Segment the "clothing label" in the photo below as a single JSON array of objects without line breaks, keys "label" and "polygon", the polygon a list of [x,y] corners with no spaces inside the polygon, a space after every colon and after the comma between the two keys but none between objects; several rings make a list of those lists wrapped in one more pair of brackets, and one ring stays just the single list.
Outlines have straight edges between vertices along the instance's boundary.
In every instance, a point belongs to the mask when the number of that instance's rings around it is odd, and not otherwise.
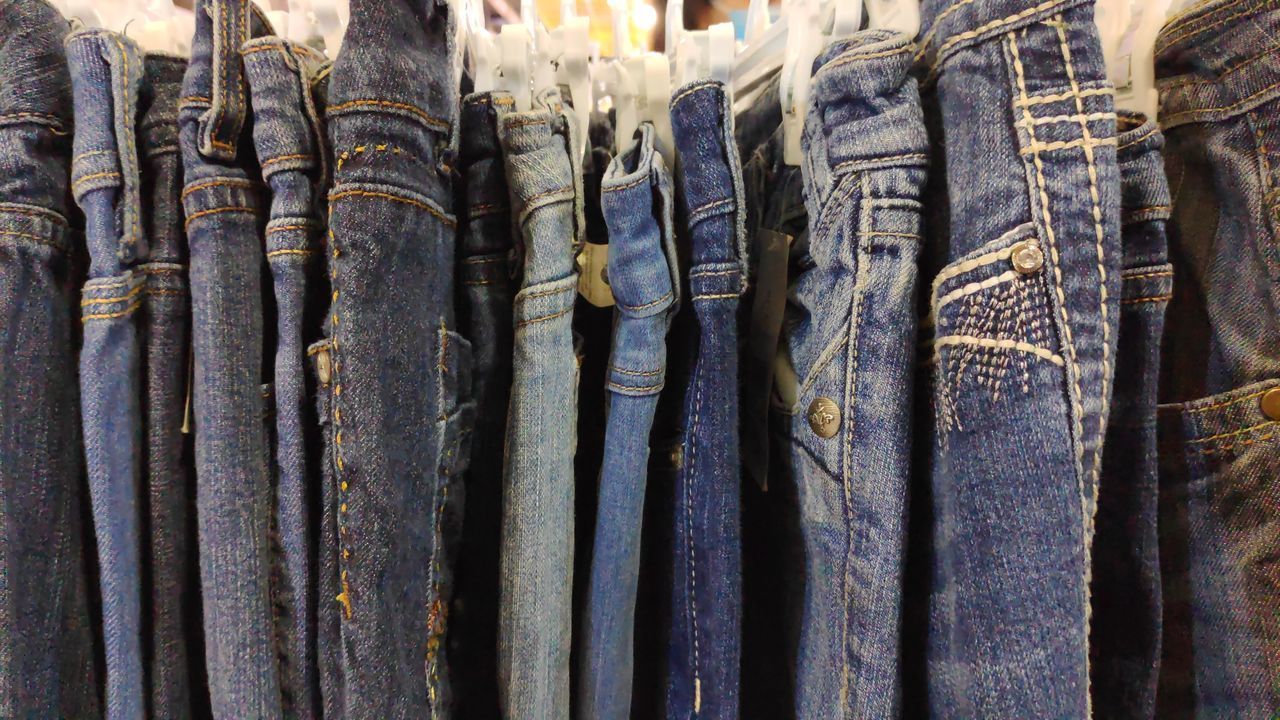
[{"label": "clothing label", "polygon": [[612,307],[615,303],[607,277],[608,244],[597,244],[588,242],[584,244],[583,248],[577,259],[580,272],[579,279],[579,292],[588,302],[597,307]]},{"label": "clothing label", "polygon": [[759,261],[743,370],[744,386],[742,398],[744,422],[742,432],[742,441],[744,468],[762,490],[767,490],[769,463],[769,408],[774,382],[775,363],[785,310],[789,250],[793,240],[791,236],[761,228],[756,237],[754,250]]}]

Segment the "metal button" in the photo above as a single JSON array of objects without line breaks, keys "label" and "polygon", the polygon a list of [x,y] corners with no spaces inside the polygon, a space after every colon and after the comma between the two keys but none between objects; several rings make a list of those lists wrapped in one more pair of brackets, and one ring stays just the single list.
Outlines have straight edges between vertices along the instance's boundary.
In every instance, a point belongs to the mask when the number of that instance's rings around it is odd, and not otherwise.
[{"label": "metal button", "polygon": [[1273,421],[1280,421],[1280,387],[1268,391],[1262,396],[1261,403],[1261,408],[1264,414],[1269,419]]},{"label": "metal button", "polygon": [[1024,241],[1013,246],[1010,258],[1011,263],[1016,271],[1023,274],[1029,274],[1039,271],[1044,265],[1044,254],[1038,244],[1032,241]]},{"label": "metal button", "polygon": [[818,397],[810,405],[807,415],[811,428],[819,437],[826,438],[834,437],[837,433],[841,422],[841,412],[837,404],[831,399],[824,397]]},{"label": "metal button", "polygon": [[316,363],[317,373],[319,381],[322,385],[328,385],[331,379],[331,359],[327,350],[322,350],[317,354]]},{"label": "metal button", "polygon": [[670,459],[671,465],[675,468],[679,468],[682,466],[684,457],[683,445],[678,445],[670,451]]}]

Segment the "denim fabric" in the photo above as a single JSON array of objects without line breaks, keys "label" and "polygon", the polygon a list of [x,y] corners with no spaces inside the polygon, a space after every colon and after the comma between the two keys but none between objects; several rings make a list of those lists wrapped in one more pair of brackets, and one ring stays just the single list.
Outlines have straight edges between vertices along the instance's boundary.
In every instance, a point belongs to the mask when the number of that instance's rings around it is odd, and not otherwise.
[{"label": "denim fabric", "polygon": [[580,159],[573,155],[574,119],[551,90],[530,112],[509,113],[499,119],[499,133],[513,213],[520,233],[524,270],[514,304],[513,378],[507,424],[502,506],[500,614],[498,655],[500,700],[504,717],[514,720],[569,716],[569,671],[572,597],[575,421],[579,367],[574,349],[571,314],[578,289],[574,259],[582,227]]},{"label": "denim fabric", "polygon": [[460,162],[460,207],[466,209],[460,234],[458,325],[472,345],[474,354],[473,394],[477,410],[470,465],[465,481],[465,499],[456,591],[451,611],[449,657],[453,678],[456,717],[482,719],[499,717],[496,653],[498,624],[499,556],[503,463],[503,448],[512,369],[512,306],[515,289],[511,274],[514,239],[506,180],[497,133],[498,118],[513,107],[513,98],[502,93],[480,93],[463,98]]},{"label": "denim fabric", "polygon": [[310,372],[305,369],[307,347],[321,337],[329,293],[323,265],[325,201],[328,162],[321,116],[324,104],[311,92],[312,79],[327,66],[322,56],[307,47],[271,37],[251,41],[241,49],[254,119],[253,136],[260,167],[272,194],[266,233],[266,256],[273,278],[276,327],[274,356],[275,524],[280,541],[282,560],[276,631],[285,644],[280,650],[284,711],[289,717],[313,718],[321,716],[316,637],[317,613],[318,513],[321,453]]},{"label": "denim fabric", "polygon": [[815,62],[811,103],[803,137],[806,204],[809,218],[807,246],[791,274],[783,343],[789,360],[776,381],[789,421],[790,465],[797,491],[804,542],[804,602],[796,674],[796,715],[805,718],[896,717],[900,702],[898,651],[912,424],[910,408],[915,369],[917,255],[920,247],[922,193],[926,175],[927,141],[915,81],[907,75],[915,47],[905,35],[869,30],[830,45]]},{"label": "denim fabric", "polygon": [[0,1],[0,339],[0,502],[0,648],[0,716],[93,718],[100,715],[85,573],[83,527],[84,503],[79,408],[73,345],[73,256],[84,252],[77,232],[68,224],[68,168],[72,151],[72,89],[62,42],[68,25],[47,3],[30,0]]},{"label": "denim fabric", "polygon": [[475,407],[470,400],[471,344],[454,330],[455,221],[451,178],[459,96],[453,41],[454,20],[447,3],[430,0],[360,0],[351,4],[351,23],[329,79],[327,110],[329,144],[336,158],[334,183],[329,195],[329,266],[332,304],[327,322],[328,342],[319,379],[331,395],[325,441],[331,480],[337,486],[338,596],[322,598],[341,607],[340,716],[349,718],[444,717],[449,709],[447,664],[443,648],[452,583],[442,521],[455,499],[450,491],[471,456],[468,443]]},{"label": "denim fabric", "polygon": [[1118,161],[1121,182],[1122,276],[1115,383],[1098,492],[1098,511],[1093,558],[1090,674],[1095,718],[1154,718],[1160,656],[1161,596],[1157,527],[1158,503],[1157,406],[1161,340],[1173,277],[1164,229],[1169,215],[1169,195],[1160,152],[1164,141],[1154,122],[1140,115],[1123,112],[1118,119]]},{"label": "denim fabric", "polygon": [[676,142],[679,209],[677,222],[689,245],[688,295],[692,312],[684,312],[670,343],[684,355],[680,373],[672,373],[666,389],[681,399],[680,442],[674,451],[673,570],[666,706],[667,717],[732,718],[738,716],[741,627],[740,469],[738,435],[738,370],[737,321],[738,299],[746,284],[743,214],[744,194],[729,102],[723,86],[715,82],[694,82],[673,93],[671,119]]},{"label": "denim fabric", "polygon": [[631,717],[633,643],[650,433],[665,379],[666,337],[672,315],[678,306],[679,279],[672,228],[671,179],[660,154],[656,153],[653,125],[643,123],[634,142],[612,161],[602,183],[601,202],[610,240],[609,282],[616,303],[610,360],[605,386],[609,392],[603,462],[599,480],[598,507],[583,631],[579,682],[578,717],[625,720]]},{"label": "denim fabric", "polygon": [[[777,365],[787,363],[785,353],[779,356],[789,265],[801,272],[808,241],[802,170],[784,163],[778,84],[774,79],[750,108],[735,118],[736,138],[744,161],[743,174],[746,193],[746,233],[751,243],[751,286],[743,298],[744,308],[751,307],[743,353],[741,404],[743,472],[743,555],[751,560],[743,566],[742,717],[765,720],[796,717],[796,671],[805,592],[805,559],[796,476],[790,469],[789,411],[774,391]],[[782,252],[777,267],[761,260],[771,252]],[[790,248],[771,248],[772,243],[789,241]],[[771,292],[782,295],[770,301],[760,295]]]},{"label": "denim fabric", "polygon": [[178,103],[187,62],[181,58],[149,54],[145,59],[137,139],[142,169],[143,223],[150,261],[138,269],[146,275],[141,330],[145,392],[143,403],[145,506],[143,546],[143,621],[151,633],[143,639],[144,667],[149,683],[151,716],[171,718],[201,717],[208,713],[199,594],[193,590],[198,584],[198,560],[194,543],[195,465],[186,413],[190,378],[190,307],[181,197],[183,181],[178,141]]},{"label": "denim fabric", "polygon": [[1160,446],[1161,562],[1164,592],[1164,633],[1158,706],[1160,718],[1272,717],[1280,712],[1280,589],[1274,549],[1280,546],[1280,410],[1265,410],[1280,398],[1280,243],[1276,243],[1280,220],[1280,112],[1280,53],[1272,45],[1280,26],[1280,7],[1259,0],[1217,1],[1199,4],[1167,25],[1157,40],[1157,75],[1161,96],[1159,119],[1166,138],[1165,163],[1173,198],[1168,240],[1176,277],[1162,359]]},{"label": "denim fabric", "polygon": [[265,351],[263,234],[264,200],[253,150],[240,46],[252,36],[266,34],[266,22],[249,3],[232,0],[205,0],[197,5],[192,57],[185,76],[179,116],[185,187],[182,196],[189,252],[194,364],[193,410],[196,437],[197,503],[202,598],[211,705],[214,717],[280,718],[282,704],[271,594],[272,556],[269,533],[273,502],[263,385],[271,370]]},{"label": "denim fabric", "polygon": [[99,559],[107,679],[105,715],[109,718],[143,718],[145,710],[142,650],[140,488],[142,449],[139,325],[147,277],[133,267],[149,255],[142,226],[141,179],[136,132],[138,103],[143,74],[142,54],[131,40],[103,30],[73,34],[66,42],[77,118],[71,189],[85,216],[91,275],[82,292],[83,345],[80,356],[80,379],[83,434]]},{"label": "denim fabric", "polygon": [[1089,584],[1096,492],[1113,381],[1121,290],[1120,203],[1115,114],[1090,3],[1056,0],[1029,7],[1019,0],[933,1],[923,2],[922,97],[935,151],[931,176],[929,237],[921,258],[929,288],[923,396],[927,399],[917,434],[920,486],[913,488],[911,542],[919,544],[928,615],[905,623],[911,633],[924,632],[925,663],[908,666],[927,687],[905,687],[904,699],[928,705],[906,709],[939,717],[1083,717],[1089,713]]}]

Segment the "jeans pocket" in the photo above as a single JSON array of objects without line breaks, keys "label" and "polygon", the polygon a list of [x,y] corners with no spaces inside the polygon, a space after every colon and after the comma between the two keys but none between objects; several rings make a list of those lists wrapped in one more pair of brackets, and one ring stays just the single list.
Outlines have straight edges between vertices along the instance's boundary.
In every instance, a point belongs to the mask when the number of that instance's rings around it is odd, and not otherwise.
[{"label": "jeans pocket", "polygon": [[931,347],[923,349],[923,360],[935,366],[935,399],[940,431],[944,433],[963,427],[966,421],[988,416],[1010,397],[1038,397],[1041,392],[1065,399],[1065,376],[1047,275],[1052,272],[1033,225],[1020,226],[942,269],[933,280],[929,301],[930,314],[920,323]]},{"label": "jeans pocket", "polygon": [[1163,406],[1161,422],[1161,563],[1164,582],[1165,620],[1161,704],[1172,707],[1192,698],[1199,712],[1237,717],[1261,717],[1273,711],[1273,689],[1280,686],[1280,669],[1274,661],[1280,651],[1280,554],[1280,507],[1275,500],[1280,494],[1280,379],[1272,379],[1178,406]]}]

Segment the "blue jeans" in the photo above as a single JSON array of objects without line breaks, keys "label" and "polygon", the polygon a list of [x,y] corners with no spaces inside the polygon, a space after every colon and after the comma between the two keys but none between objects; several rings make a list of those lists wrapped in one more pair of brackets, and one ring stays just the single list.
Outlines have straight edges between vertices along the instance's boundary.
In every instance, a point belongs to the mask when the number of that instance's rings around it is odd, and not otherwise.
[{"label": "blue jeans", "polygon": [[351,22],[328,83],[328,141],[336,159],[329,201],[329,267],[332,303],[326,323],[329,343],[318,354],[318,378],[328,402],[326,445],[331,485],[336,485],[337,596],[321,596],[341,612],[340,714],[346,718],[441,717],[449,712],[448,679],[444,642],[451,585],[442,521],[454,499],[450,490],[467,465],[474,404],[470,402],[471,344],[454,330],[455,223],[452,178],[459,99],[453,45],[454,19],[447,4],[433,0],[360,0],[351,4]]},{"label": "blue jeans", "polygon": [[1165,233],[1170,201],[1161,153],[1163,139],[1154,122],[1132,112],[1119,114],[1117,159],[1121,179],[1122,279],[1114,391],[1101,470],[1093,567],[1090,675],[1095,716],[1101,718],[1154,718],[1159,671],[1162,610],[1157,528],[1158,498],[1157,401],[1160,367],[1160,344],[1165,322],[1165,311],[1173,281]]},{"label": "blue jeans", "polygon": [[98,552],[107,676],[106,709],[107,718],[139,718],[145,715],[142,645],[142,598],[140,480],[143,462],[141,360],[138,334],[148,277],[135,267],[150,255],[142,224],[141,176],[136,128],[143,67],[141,51],[127,38],[105,31],[83,31],[68,38],[67,47],[77,117],[72,175],[72,192],[84,213],[91,271],[80,300],[84,331],[80,359],[81,407],[86,459]]},{"label": "blue jeans", "polygon": [[1280,331],[1280,256],[1277,184],[1280,180],[1280,64],[1272,41],[1280,24],[1280,10],[1267,3],[1205,3],[1166,26],[1157,40],[1157,75],[1161,91],[1160,123],[1166,137],[1165,164],[1173,197],[1168,239],[1175,275],[1162,361],[1160,424],[1161,564],[1164,594],[1164,631],[1158,707],[1161,718],[1228,717],[1269,718],[1280,712],[1280,588],[1276,573],[1275,548],[1280,547],[1280,510],[1275,499],[1280,471]]},{"label": "blue jeans", "polygon": [[675,224],[690,248],[687,295],[691,307],[677,316],[671,335],[673,362],[663,401],[678,407],[677,444],[661,456],[675,469],[670,624],[667,665],[666,708],[667,717],[732,718],[738,716],[741,609],[740,468],[738,434],[738,298],[746,284],[746,261],[743,216],[744,193],[729,101],[722,85],[714,82],[695,82],[674,92],[670,113],[678,155],[677,190],[680,210]]},{"label": "blue jeans", "polygon": [[654,127],[646,122],[640,128],[637,139],[612,161],[601,185],[601,204],[609,235],[608,281],[616,304],[611,352],[605,385],[609,393],[590,577],[581,642],[578,717],[625,720],[630,717],[635,617],[641,553],[641,534],[649,453],[649,438],[665,376],[666,334],[678,302],[680,284],[672,230],[671,178],[654,145]]},{"label": "blue jeans", "polygon": [[273,277],[275,330],[273,399],[275,498],[275,523],[282,558],[273,589],[277,606],[277,636],[281,642],[281,679],[286,716],[310,719],[321,715],[317,646],[318,497],[322,480],[319,465],[322,454],[315,415],[313,376],[305,369],[307,347],[319,339],[330,293],[323,263],[325,241],[324,188],[328,179],[327,154],[321,116],[324,100],[312,91],[312,81],[326,64],[323,57],[307,47],[272,37],[249,41],[241,50],[254,118],[253,135],[258,162],[271,192],[265,256]]},{"label": "blue jeans", "polygon": [[199,554],[207,662],[212,710],[216,717],[244,716],[280,718],[282,702],[271,594],[272,555],[270,537],[273,492],[266,418],[270,409],[264,369],[263,237],[264,199],[252,150],[246,84],[239,50],[242,43],[267,31],[267,23],[250,4],[227,0],[205,0],[196,7],[196,29],[191,59],[185,76],[179,117],[185,184],[183,194],[190,267],[194,364],[194,409]]},{"label": "blue jeans", "polygon": [[6,609],[0,616],[0,715],[15,717],[96,717],[100,715],[86,582],[79,406],[73,344],[73,257],[80,253],[77,231],[68,225],[68,169],[72,153],[72,92],[63,41],[68,25],[49,5],[37,1],[0,4],[0,73],[6,80],[0,103],[0,337],[6,339],[0,359],[0,503],[4,508],[4,541],[0,545],[0,605]]},{"label": "blue jeans", "polygon": [[921,241],[921,197],[925,181],[928,149],[916,84],[908,74],[915,47],[901,34],[869,30],[828,46],[815,63],[810,110],[805,125],[805,195],[809,221],[807,237],[798,243],[782,340],[788,363],[775,382],[789,426],[790,465],[797,491],[804,546],[805,584],[796,676],[796,713],[801,718],[896,717],[901,704],[899,644],[907,498],[912,440],[911,402],[915,372],[917,258]]},{"label": "blue jeans", "polygon": [[1029,6],[1017,0],[981,0],[967,4],[925,1],[920,63],[926,122],[934,133],[935,167],[927,205],[932,213],[922,264],[929,280],[919,441],[920,484],[913,490],[910,541],[920,545],[921,586],[908,594],[927,597],[927,616],[908,620],[906,628],[924,631],[923,660],[910,666],[924,686],[907,687],[908,711],[939,717],[1085,717],[1089,711],[1089,586],[1095,505],[1114,376],[1121,290],[1120,181],[1116,157],[1116,122],[1090,5],[1068,1]]},{"label": "blue jeans", "polygon": [[523,244],[523,276],[514,303],[513,377],[507,422],[501,534],[501,575],[498,659],[500,699],[504,717],[514,720],[569,716],[569,675],[573,549],[573,467],[578,371],[571,317],[578,287],[574,257],[582,229],[580,159],[573,155],[574,119],[553,91],[538,99],[539,107],[528,112],[505,114],[498,122],[512,210]]}]

